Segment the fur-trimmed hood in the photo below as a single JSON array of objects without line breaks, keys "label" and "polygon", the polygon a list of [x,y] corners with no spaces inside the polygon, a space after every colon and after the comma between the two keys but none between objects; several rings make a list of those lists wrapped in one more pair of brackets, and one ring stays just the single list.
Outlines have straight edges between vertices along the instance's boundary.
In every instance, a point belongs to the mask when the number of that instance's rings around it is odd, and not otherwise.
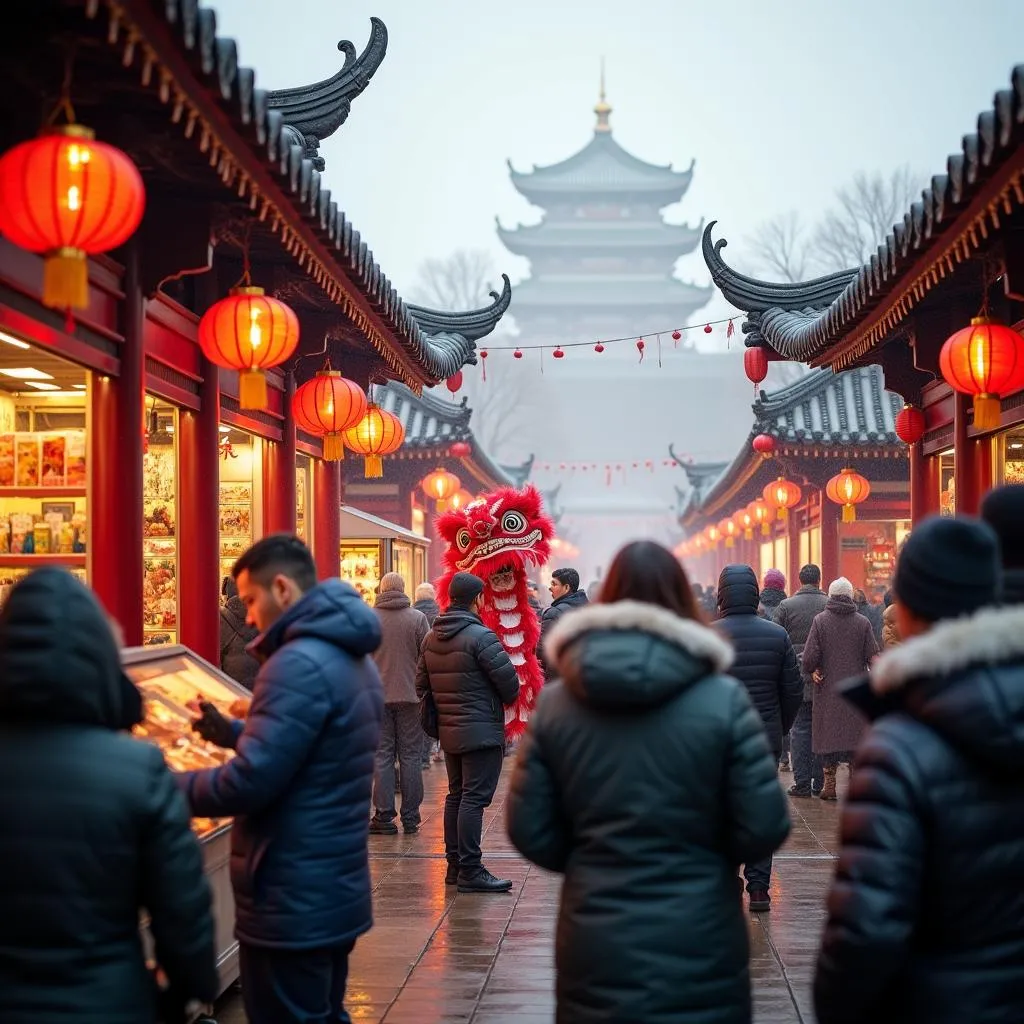
[{"label": "fur-trimmed hood", "polygon": [[695,621],[683,619],[658,606],[631,601],[608,604],[592,604],[565,614],[551,631],[545,643],[545,652],[557,675],[580,701],[608,709],[646,708],[662,704],[709,674],[725,672],[732,663],[732,648],[711,629]]},{"label": "fur-trimmed hood", "polygon": [[900,710],[930,726],[974,760],[988,763],[1000,769],[1024,770],[1024,607],[1018,606],[985,609],[969,617],[941,623],[929,632],[888,650],[875,663],[866,687],[855,683],[850,688],[850,699],[874,717]]}]

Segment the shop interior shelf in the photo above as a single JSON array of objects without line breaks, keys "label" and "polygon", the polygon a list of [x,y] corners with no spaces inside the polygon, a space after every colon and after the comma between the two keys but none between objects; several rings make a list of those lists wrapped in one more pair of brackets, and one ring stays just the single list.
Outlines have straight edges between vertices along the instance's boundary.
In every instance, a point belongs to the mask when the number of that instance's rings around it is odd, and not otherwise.
[{"label": "shop interior shelf", "polygon": [[0,566],[9,567],[36,567],[46,565],[57,565],[71,567],[85,567],[87,556],[83,553],[76,554],[58,553],[42,553],[40,554],[0,554]]},{"label": "shop interior shelf", "polygon": [[87,497],[86,488],[58,487],[0,487],[0,498],[43,499],[57,499],[64,498],[71,499]]}]

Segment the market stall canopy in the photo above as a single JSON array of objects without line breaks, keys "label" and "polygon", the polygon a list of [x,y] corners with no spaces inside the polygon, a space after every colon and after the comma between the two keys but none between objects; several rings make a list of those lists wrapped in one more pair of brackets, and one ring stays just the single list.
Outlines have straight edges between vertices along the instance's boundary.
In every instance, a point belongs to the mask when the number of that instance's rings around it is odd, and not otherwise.
[{"label": "market stall canopy", "polygon": [[368,539],[387,539],[411,542],[421,545],[428,545],[432,542],[427,538],[381,518],[348,505],[341,505],[341,535],[344,541]]}]

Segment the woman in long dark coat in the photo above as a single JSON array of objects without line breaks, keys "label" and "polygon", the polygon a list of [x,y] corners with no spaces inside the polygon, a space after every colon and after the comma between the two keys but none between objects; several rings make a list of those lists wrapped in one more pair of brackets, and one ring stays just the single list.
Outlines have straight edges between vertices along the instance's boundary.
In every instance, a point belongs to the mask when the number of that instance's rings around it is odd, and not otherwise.
[{"label": "woman in long dark coat", "polygon": [[824,800],[836,800],[836,772],[839,763],[851,764],[854,752],[867,725],[865,717],[839,694],[838,685],[846,679],[863,674],[878,651],[873,628],[866,617],[859,615],[851,582],[841,576],[831,584],[826,609],[815,617],[803,653],[803,676],[813,678],[812,746],[814,754],[821,758],[824,771],[824,785],[819,797]]}]

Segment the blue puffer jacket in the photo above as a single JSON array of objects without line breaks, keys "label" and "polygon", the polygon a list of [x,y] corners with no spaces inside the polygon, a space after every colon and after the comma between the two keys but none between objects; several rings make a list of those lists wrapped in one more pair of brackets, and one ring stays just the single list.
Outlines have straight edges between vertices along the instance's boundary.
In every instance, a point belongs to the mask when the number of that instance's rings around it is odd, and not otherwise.
[{"label": "blue puffer jacket", "polygon": [[236,932],[239,940],[257,946],[296,949],[332,946],[352,940],[372,927],[371,888],[367,849],[373,764],[383,714],[383,690],[371,653],[379,646],[381,635],[377,617],[351,586],[333,578],[313,588],[254,643],[254,651],[264,662],[255,681],[252,704],[237,743],[237,756],[224,766],[181,776],[194,815],[233,816],[231,872],[236,904]]}]

